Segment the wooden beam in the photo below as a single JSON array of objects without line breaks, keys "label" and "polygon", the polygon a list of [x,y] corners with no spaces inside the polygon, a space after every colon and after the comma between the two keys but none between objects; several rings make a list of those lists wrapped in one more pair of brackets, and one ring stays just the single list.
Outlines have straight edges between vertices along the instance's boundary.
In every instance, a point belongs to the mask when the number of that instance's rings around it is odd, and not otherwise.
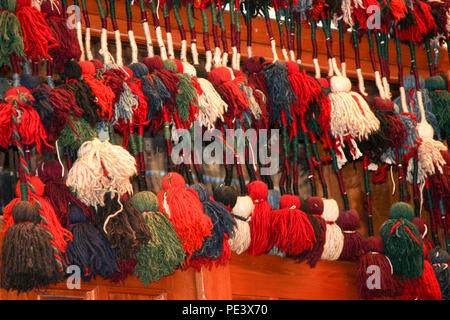
[{"label": "wooden beam", "polygon": [[[253,55],[263,57],[269,60],[273,59],[264,19],[259,17],[252,20],[252,47]],[[309,71],[313,71],[312,50],[309,25],[302,25],[302,65]],[[368,37],[363,37],[360,46],[360,56],[362,73],[366,80],[374,80],[374,76],[369,55]],[[317,28],[318,58],[321,69],[322,76],[326,76],[328,67],[325,38],[322,28]],[[350,33],[345,33],[344,38],[346,53],[347,75],[351,78],[356,79],[355,62]],[[116,4],[116,14],[118,26],[121,33],[121,41],[128,42],[127,26],[125,4],[122,0]],[[93,37],[100,37],[101,23],[95,1],[88,1],[87,5],[90,17],[91,27],[91,33]],[[140,11],[138,6],[132,6],[133,20],[133,30],[138,44],[145,45],[145,38],[140,19]],[[417,68],[421,77],[428,77],[429,74],[425,49],[421,46],[417,46],[416,51]],[[398,83],[398,71],[396,61],[395,42],[389,41],[389,64],[392,84]],[[203,43],[203,30],[199,12],[195,9],[195,28],[197,35],[197,47],[200,54],[205,54]],[[178,51],[181,47],[181,41],[173,11],[170,16],[171,31],[173,39],[174,49]],[[409,74],[411,63],[410,55],[408,46],[402,43],[401,48],[404,67],[404,75]],[[438,70],[446,72],[450,68],[446,50],[441,50]],[[337,31],[332,31],[333,45],[333,51],[337,56],[339,52],[339,36]],[[230,15],[224,11],[224,19],[227,30],[227,40],[231,41],[230,28]],[[276,20],[271,20],[272,26],[277,43],[279,43],[278,27]],[[243,40],[246,36],[246,25],[243,17],[239,14],[242,28],[241,35]],[[247,59],[247,54],[245,41],[241,41],[241,59]],[[159,10],[159,19],[163,35],[165,39],[164,17],[161,10]],[[187,30],[187,21],[186,10],[181,7],[181,17]],[[108,20],[108,39],[114,39],[110,20]],[[154,30],[151,30],[153,44],[157,48],[156,36]],[[212,34],[210,13],[208,12],[210,27],[210,37]],[[149,24],[152,24],[151,13],[148,9]],[[278,56],[282,57],[281,50],[278,46]],[[190,35],[187,31],[187,40],[190,41]],[[214,40],[211,38],[211,45]]]}]

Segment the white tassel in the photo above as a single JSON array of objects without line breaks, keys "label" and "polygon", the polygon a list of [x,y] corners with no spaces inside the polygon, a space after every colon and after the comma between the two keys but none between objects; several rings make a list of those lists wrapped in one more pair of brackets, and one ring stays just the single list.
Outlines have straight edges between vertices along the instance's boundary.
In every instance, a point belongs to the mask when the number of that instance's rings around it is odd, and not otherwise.
[{"label": "white tassel", "polygon": [[331,78],[330,85],[332,92],[328,95],[331,103],[331,116],[330,127],[332,134],[336,137],[345,137],[347,134],[356,139],[366,139],[372,133],[378,130],[380,123],[373,113],[369,106],[362,96],[355,92],[351,92],[351,83],[348,78],[335,76]]},{"label": "white tassel", "polygon": [[282,50],[282,54],[285,61],[289,61],[289,59],[287,51],[284,47]]},{"label": "white tassel", "polygon": [[171,32],[166,32],[167,43],[168,51],[168,58],[171,59],[175,59],[175,57],[173,45],[173,40]]},{"label": "white tassel", "polygon": [[344,244],[344,236],[342,231],[339,226],[335,222],[339,216],[339,209],[337,203],[334,199],[323,199],[324,207],[322,217],[326,222],[330,222],[331,224],[327,223],[326,228],[326,237],[322,254],[321,259],[333,261],[338,260],[342,252]]},{"label": "white tassel", "polygon": [[[95,207],[105,205],[104,200],[105,194],[109,192],[117,192],[120,196],[126,193],[133,194],[133,189],[130,178],[137,173],[135,158],[126,150],[122,146],[113,145],[108,141],[102,141],[97,138],[82,144],[78,151],[78,158],[74,163],[68,174],[66,183],[68,187],[73,188],[80,200],[87,205]],[[107,176],[104,175],[104,169],[107,173]]]},{"label": "white tassel", "polygon": [[279,60],[277,53],[276,46],[275,38],[274,40],[273,37],[270,41],[271,47],[273,58],[273,62],[275,62]]},{"label": "white tassel", "polygon": [[214,67],[218,67],[222,65],[221,56],[221,51],[220,47],[216,47],[214,51],[213,64]]},{"label": "white tassel", "polygon": [[110,64],[111,60],[110,58],[110,54],[108,50],[107,35],[107,30],[104,28],[102,28],[101,33],[101,48],[99,52],[103,57],[103,62],[105,66]]},{"label": "white tassel", "polygon": [[191,49],[193,60],[194,65],[198,65],[199,63],[198,55],[197,46],[195,42],[191,42]]},{"label": "white tassel", "polygon": [[222,58],[222,64],[223,66],[227,66],[228,62],[228,53],[224,52]]},{"label": "white tassel", "polygon": [[237,62],[237,47],[233,46],[232,47],[232,60],[231,65],[232,69],[237,69],[236,64],[237,66],[236,60]]},{"label": "white tassel", "polygon": [[315,73],[315,78],[317,79],[321,78],[320,67],[318,61],[318,59],[317,58],[313,58],[313,62]]},{"label": "white tassel", "polygon": [[209,50],[205,52],[206,57],[205,66],[205,70],[208,72],[210,72],[212,65],[212,54],[211,50]]},{"label": "white tassel", "polygon": [[119,30],[115,30],[114,32],[115,36],[116,52],[116,62],[118,66],[123,66],[122,52],[122,48],[120,32]]},{"label": "white tassel", "polygon": [[399,87],[400,96],[401,100],[401,106],[402,112],[408,113],[409,112],[407,104],[406,97],[405,89],[402,85],[402,87]]},{"label": "white tassel", "polygon": [[181,40],[181,46],[180,57],[180,61],[185,62],[187,62],[187,40],[183,39],[185,40]]},{"label": "white tassel", "polygon": [[246,251],[250,245],[251,241],[251,236],[249,222],[254,209],[254,204],[252,200],[249,196],[239,196],[233,209],[232,208],[232,213],[247,220],[247,222],[237,218],[235,218],[237,225],[233,238],[228,239],[231,251],[240,254]]},{"label": "white tassel", "polygon": [[367,96],[368,95],[366,91],[365,90],[364,81],[361,69],[359,68],[360,69],[356,69],[357,76],[358,80],[359,89],[361,93],[363,96]]},{"label": "white tassel", "polygon": [[154,57],[154,53],[152,39],[149,26],[147,21],[146,21],[142,23],[145,36],[147,49],[148,57]]},{"label": "white tassel", "polygon": [[86,54],[87,60],[89,61],[93,59],[93,55],[91,49],[91,35],[90,28],[86,28],[85,34],[85,38]]},{"label": "white tassel", "polygon": [[82,33],[81,26],[81,20],[80,22],[77,18],[78,21],[76,21],[76,27],[77,37],[81,52],[80,61],[85,61],[85,51],[83,43]]},{"label": "white tassel", "polygon": [[161,27],[159,26],[155,28],[155,29],[158,45],[160,49],[160,53],[162,61],[167,60],[167,53],[163,40],[162,36]]},{"label": "white tassel", "polygon": [[130,46],[132,51],[132,63],[137,63],[138,61],[138,50],[133,30],[129,30],[128,33],[129,38],[130,42]]},{"label": "white tassel", "polygon": [[252,47],[251,46],[247,46],[247,52],[248,58],[251,58],[252,56]]},{"label": "white tassel", "polygon": [[375,71],[375,82],[379,92],[379,94],[382,99],[386,99],[386,96],[382,82],[380,74],[378,71]]}]

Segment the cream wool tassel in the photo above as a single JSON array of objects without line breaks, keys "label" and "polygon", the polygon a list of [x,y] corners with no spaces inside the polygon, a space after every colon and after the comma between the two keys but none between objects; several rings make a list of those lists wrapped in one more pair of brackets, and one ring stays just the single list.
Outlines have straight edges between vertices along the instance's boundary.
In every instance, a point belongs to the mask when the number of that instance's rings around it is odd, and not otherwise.
[{"label": "cream wool tassel", "polygon": [[171,59],[175,59],[175,55],[173,46],[173,42],[172,33],[170,32],[166,32],[167,43],[168,51],[168,58]]},{"label": "cream wool tassel", "polygon": [[102,28],[101,33],[101,48],[99,52],[103,57],[104,61],[103,60],[104,65],[107,65],[111,63],[111,55],[108,49],[107,36],[107,30],[104,28]]},{"label": "cream wool tassel", "polygon": [[201,78],[197,79],[201,87],[203,92],[201,96],[198,97],[198,104],[200,111],[197,118],[203,126],[210,130],[214,129],[214,125],[218,118],[223,121],[223,114],[228,110],[228,106],[223,100],[214,87],[207,79]]},{"label": "cream wool tassel", "polygon": [[91,36],[90,27],[86,27],[85,33],[85,37],[86,55],[88,61],[89,61],[93,59],[93,56],[91,48]]},{"label": "cream wool tassel", "polygon": [[142,23],[145,36],[147,49],[148,57],[153,57],[154,55],[154,53],[152,39],[149,26],[147,21],[146,21]]},{"label": "cream wool tassel", "polygon": [[183,39],[185,40],[181,40],[181,45],[180,56],[180,60],[183,62],[187,62],[187,40]]},{"label": "cream wool tassel", "polygon": [[132,63],[137,63],[138,61],[138,50],[134,34],[133,30],[129,30],[128,33],[129,38],[130,42],[130,46],[132,51]]},{"label": "cream wool tassel", "polygon": [[122,47],[120,31],[119,30],[115,30],[114,33],[115,37],[116,53],[116,62],[118,66],[123,66],[122,51]]},{"label": "cream wool tassel", "polygon": [[107,192],[117,192],[120,196],[126,193],[133,194],[133,188],[130,182],[130,178],[137,173],[135,158],[126,150],[122,146],[113,145],[108,141],[101,141],[97,138],[93,139],[95,140],[84,142],[78,151],[78,158],[74,163],[68,174],[66,185],[74,190],[81,201],[87,205],[95,207],[100,206],[104,206],[104,197]]},{"label": "cream wool tassel", "polygon": [[205,56],[206,54],[205,69],[208,73],[209,72],[211,71],[212,63],[212,59],[213,59],[211,50],[207,50],[209,51],[206,51]]},{"label": "cream wool tassel", "polygon": [[[418,183],[424,183],[425,179],[428,175],[433,175],[438,170],[442,175],[443,171],[443,167],[447,164],[440,151],[447,151],[448,149],[441,141],[433,139],[434,133],[433,127],[427,122],[422,97],[422,93],[419,89],[417,92],[417,99],[421,116],[421,120],[417,127],[417,132],[422,140],[418,148]],[[410,183],[412,180],[412,175],[413,167],[411,159],[408,164],[407,179]]]},{"label": "cream wool tassel", "polygon": [[[220,47],[216,47],[214,51],[213,64],[213,68],[218,67],[222,65],[221,56],[221,51]],[[209,72],[208,69],[207,71]]]},{"label": "cream wool tassel", "polygon": [[345,137],[347,134],[356,139],[365,139],[373,132],[379,129],[380,122],[375,116],[367,103],[362,96],[355,92],[350,91],[351,89],[351,83],[349,79],[345,77],[333,76],[330,81],[330,85],[332,92],[328,95],[331,103],[331,114],[330,127],[332,134],[336,137]]},{"label": "cream wool tassel", "polygon": [[334,199],[323,199],[324,209],[322,214],[322,218],[327,222],[326,229],[326,237],[324,245],[324,249],[322,254],[321,259],[333,261],[338,260],[342,252],[344,244],[344,237],[343,233],[341,229],[335,222],[339,216],[339,209],[337,203]]},{"label": "cream wool tassel", "polygon": [[[439,151],[447,151],[447,147],[441,142],[428,137],[421,137],[422,141],[418,149],[418,175],[417,179],[418,183],[424,182],[427,176],[435,174],[437,170],[441,175],[445,166],[446,162],[442,155]],[[407,182],[413,183],[413,161],[411,158],[408,163],[407,178]]]},{"label": "cream wool tassel", "polygon": [[77,19],[76,24],[76,29],[77,37],[81,52],[80,61],[85,61],[85,50],[83,44],[83,40],[81,27],[81,23],[80,19]]},{"label": "cream wool tassel", "polygon": [[[254,209],[254,204],[252,200],[249,196],[239,196],[233,209],[232,208],[232,213],[239,218],[234,217],[237,224],[235,231],[234,236],[228,240],[230,247],[231,251],[240,254],[246,251],[250,245],[251,241],[251,236],[249,222],[251,218],[251,215]],[[246,221],[241,220],[240,218],[247,219]]]}]

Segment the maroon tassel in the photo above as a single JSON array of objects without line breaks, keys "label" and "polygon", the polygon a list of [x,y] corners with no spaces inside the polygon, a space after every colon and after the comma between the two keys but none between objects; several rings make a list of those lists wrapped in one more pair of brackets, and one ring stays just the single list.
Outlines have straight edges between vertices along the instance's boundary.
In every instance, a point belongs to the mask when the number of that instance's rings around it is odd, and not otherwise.
[{"label": "maroon tassel", "polygon": [[359,297],[366,300],[383,297],[395,297],[401,295],[401,287],[393,275],[393,268],[388,258],[381,253],[384,249],[384,244],[382,238],[379,236],[372,236],[363,240],[362,247],[364,254],[359,260],[357,266],[357,271],[356,284]]},{"label": "maroon tassel", "polygon": [[362,254],[362,238],[361,234],[357,230],[360,225],[360,221],[358,212],[353,209],[341,212],[336,222],[338,226],[342,229],[344,236],[344,244],[342,252],[338,260],[351,261],[357,261]]}]

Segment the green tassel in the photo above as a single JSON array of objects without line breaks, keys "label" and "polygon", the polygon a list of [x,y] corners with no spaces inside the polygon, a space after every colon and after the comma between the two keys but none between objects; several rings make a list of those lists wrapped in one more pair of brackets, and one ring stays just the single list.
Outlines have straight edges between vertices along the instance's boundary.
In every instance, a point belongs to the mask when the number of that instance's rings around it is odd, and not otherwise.
[{"label": "green tassel", "polygon": [[[416,226],[411,221],[414,215],[414,210],[409,204],[402,202],[396,202],[391,208],[389,213],[390,219],[385,222],[380,229],[380,234],[385,244],[384,254],[390,259],[394,270],[394,274],[402,276],[404,280],[417,278],[422,275],[424,268],[424,255],[422,238]],[[392,232],[393,225],[400,223]],[[407,229],[414,235],[415,239],[411,235]]]},{"label": "green tassel", "polygon": [[15,11],[16,5],[16,1],[7,1],[3,0],[5,1],[0,1],[0,10],[8,10],[6,11],[0,11],[0,66],[6,66],[11,67],[10,55],[15,52],[20,59],[25,60],[23,37],[22,30],[18,19],[13,12]]},{"label": "green tassel", "polygon": [[70,116],[69,120],[72,124],[72,127],[68,122],[62,131],[60,136],[58,142],[61,148],[68,147],[75,152],[84,142],[92,140],[93,138],[98,136],[95,130],[91,127],[87,121],[82,118],[76,120]]},{"label": "green tassel", "polygon": [[177,85],[178,89],[176,100],[176,104],[179,116],[180,116],[181,120],[185,121],[189,120],[189,113],[190,103],[197,107],[197,93],[196,89],[192,83],[190,75],[186,74],[177,74],[180,80]]},{"label": "green tassel", "polygon": [[133,204],[139,211],[143,213],[145,221],[152,235],[151,240],[136,253],[137,261],[134,274],[141,279],[144,285],[148,286],[150,282],[157,282],[163,277],[173,273],[175,269],[183,264],[185,255],[182,245],[171,223],[163,213],[157,211],[159,208],[158,199],[152,192],[144,191],[136,194],[131,200]]}]

